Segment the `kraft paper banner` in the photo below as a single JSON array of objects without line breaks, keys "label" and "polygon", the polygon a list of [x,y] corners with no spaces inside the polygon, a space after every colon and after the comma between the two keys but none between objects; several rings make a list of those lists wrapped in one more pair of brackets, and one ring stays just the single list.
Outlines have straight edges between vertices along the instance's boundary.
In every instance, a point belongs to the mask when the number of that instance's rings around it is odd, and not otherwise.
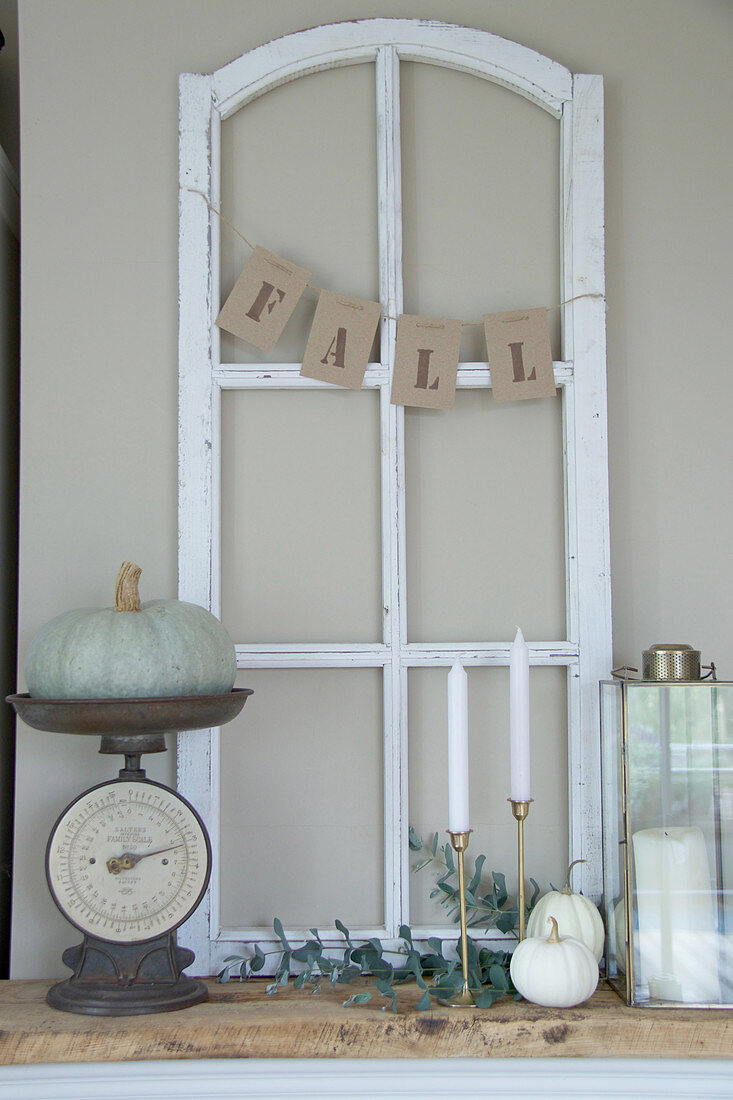
[{"label": "kraft paper banner", "polygon": [[252,344],[263,351],[269,352],[273,349],[301,296],[310,277],[310,272],[262,248],[257,245],[215,321],[217,326]]},{"label": "kraft paper banner", "polygon": [[402,315],[398,319],[394,370],[391,393],[391,403],[396,404],[441,409],[451,409],[454,403],[461,337],[461,320]]},{"label": "kraft paper banner", "polygon": [[381,303],[321,290],[301,369],[301,375],[357,390],[361,388],[381,311]]},{"label": "kraft paper banner", "polygon": [[493,396],[496,403],[556,395],[547,313],[545,308],[534,308],[529,310],[498,313],[484,316],[484,325]]}]

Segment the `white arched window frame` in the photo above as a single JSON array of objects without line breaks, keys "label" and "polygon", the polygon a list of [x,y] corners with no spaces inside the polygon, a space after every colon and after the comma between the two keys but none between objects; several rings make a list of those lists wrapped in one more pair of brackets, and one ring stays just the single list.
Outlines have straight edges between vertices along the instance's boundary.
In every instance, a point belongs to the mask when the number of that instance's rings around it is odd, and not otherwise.
[{"label": "white arched window frame", "polygon": [[[407,718],[407,669],[415,667],[449,667],[459,653],[466,666],[508,666],[509,643],[425,645],[407,642],[405,589],[404,410],[389,403],[397,317],[402,309],[402,254],[399,76],[400,60],[446,66],[496,83],[528,99],[560,119],[562,360],[553,365],[563,404],[566,589],[566,638],[529,644],[531,664],[567,667],[570,859],[583,859],[580,889],[598,899],[601,891],[600,779],[598,684],[611,668],[611,639],[606,418],[602,78],[576,74],[530,49],[485,32],[450,25],[395,19],[377,19],[319,27],[287,36],[250,51],[211,75],[183,74],[180,79],[179,418],[179,597],[220,612],[220,401],[222,389],[322,388],[326,384],[303,378],[293,363],[222,364],[216,318],[220,305],[219,272],[220,222],[200,196],[217,209],[220,201],[220,123],[251,101],[282,84],[327,68],[372,62],[376,70],[379,266],[382,360],[369,366],[363,384],[380,392],[382,461],[381,476],[384,620],[381,645],[236,645],[240,668],[382,668],[384,688],[384,927],[354,930],[354,935],[396,937],[400,924],[408,921]],[[219,918],[219,737],[216,729],[182,737],[178,749],[178,786],[203,814],[211,833],[215,865],[207,898],[180,935],[196,952],[198,973],[213,973],[238,946],[273,940],[272,929],[221,929]],[[487,363],[461,362],[456,383],[462,388],[491,387]],[[418,936],[446,933],[446,929],[414,929]]]}]

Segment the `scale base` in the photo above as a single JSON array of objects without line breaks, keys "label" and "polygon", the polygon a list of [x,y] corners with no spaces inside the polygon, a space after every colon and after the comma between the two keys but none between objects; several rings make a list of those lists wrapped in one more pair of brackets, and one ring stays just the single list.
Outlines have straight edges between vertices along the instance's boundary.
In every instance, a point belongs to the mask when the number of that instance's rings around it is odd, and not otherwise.
[{"label": "scale base", "polygon": [[48,992],[46,999],[50,1007],[79,1014],[119,1016],[176,1011],[207,1000],[208,992],[203,982],[183,974],[183,969],[191,965],[195,957],[193,951],[178,946],[174,931],[152,940],[134,944],[116,944],[85,935],[82,943],[63,952],[63,963],[75,972],[72,977],[53,986]]},{"label": "scale base", "polygon": [[54,985],[48,992],[46,999],[48,1004],[55,1009],[80,1014],[107,1016],[139,1015],[184,1009],[207,1000],[208,992],[204,982],[183,975],[176,983],[166,986],[150,983],[142,983],[126,988],[103,982],[80,982],[72,978]]}]

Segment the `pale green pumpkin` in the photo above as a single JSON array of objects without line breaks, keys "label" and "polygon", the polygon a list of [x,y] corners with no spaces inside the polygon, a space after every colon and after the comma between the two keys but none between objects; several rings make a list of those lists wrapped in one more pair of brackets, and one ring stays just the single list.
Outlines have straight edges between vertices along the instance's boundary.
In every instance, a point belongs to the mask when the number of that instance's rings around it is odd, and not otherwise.
[{"label": "pale green pumpkin", "polygon": [[114,607],[77,609],[61,614],[42,627],[29,646],[25,662],[25,675],[30,695],[39,698],[71,699],[104,698],[146,698],[186,695],[224,694],[232,689],[237,669],[233,642],[218,619],[201,606],[174,600],[155,600],[141,604],[138,592],[140,567],[125,561],[117,578]]}]

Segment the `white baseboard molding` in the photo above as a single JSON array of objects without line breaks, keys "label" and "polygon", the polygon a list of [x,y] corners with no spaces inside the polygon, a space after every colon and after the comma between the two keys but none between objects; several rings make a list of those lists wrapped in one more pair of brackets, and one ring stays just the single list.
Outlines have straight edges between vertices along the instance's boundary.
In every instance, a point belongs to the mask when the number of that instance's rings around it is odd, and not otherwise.
[{"label": "white baseboard molding", "polygon": [[131,1100],[234,1100],[238,1098],[333,1098],[372,1097],[378,1100],[459,1096],[464,1100],[513,1100],[531,1095],[534,1100],[553,1096],[565,1100],[608,1098],[630,1100],[683,1097],[687,1100],[729,1100],[733,1094],[733,1061],[707,1060],[587,1059],[382,1059],[256,1059],[152,1061],[120,1063],[74,1063],[0,1067],[0,1100]]}]

